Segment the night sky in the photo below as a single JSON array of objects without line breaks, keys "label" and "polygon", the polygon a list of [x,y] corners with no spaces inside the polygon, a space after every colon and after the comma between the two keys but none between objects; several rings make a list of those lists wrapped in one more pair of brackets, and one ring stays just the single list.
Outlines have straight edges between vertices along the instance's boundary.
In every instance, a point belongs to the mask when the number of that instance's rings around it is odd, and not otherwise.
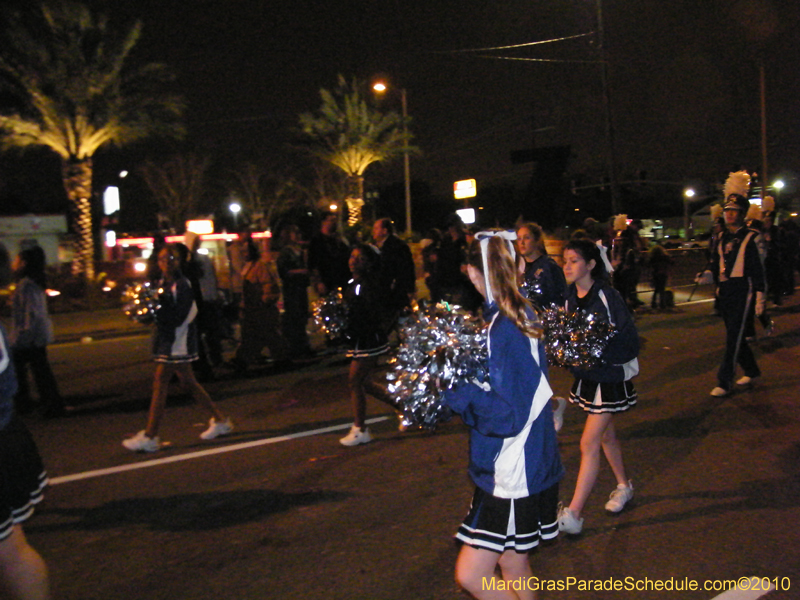
[{"label": "night sky", "polygon": [[[456,179],[475,178],[480,186],[525,182],[532,166],[511,163],[510,152],[533,146],[571,145],[573,155],[567,174],[582,173],[588,183],[602,176],[606,136],[596,35],[509,51],[459,52],[575,36],[597,30],[595,0],[484,1],[466,0],[301,1],[273,0],[108,0],[101,2],[115,18],[141,18],[145,32],[135,54],[137,60],[166,62],[176,73],[189,104],[187,119],[193,145],[224,160],[278,160],[300,113],[319,107],[319,89],[334,87],[337,73],[368,79],[380,74],[406,90],[415,143],[423,152],[411,162],[412,179],[427,181],[436,193],[447,194]],[[604,0],[603,7],[618,168],[621,181],[645,172],[652,180],[722,182],[734,164],[761,171],[758,61],[763,58],[766,74],[770,179],[800,172],[799,43],[800,3],[793,0]],[[402,180],[402,167],[398,164],[367,169],[367,184]],[[568,62],[539,62],[495,59],[485,55],[563,60]],[[400,110],[399,93],[382,101]]]}]

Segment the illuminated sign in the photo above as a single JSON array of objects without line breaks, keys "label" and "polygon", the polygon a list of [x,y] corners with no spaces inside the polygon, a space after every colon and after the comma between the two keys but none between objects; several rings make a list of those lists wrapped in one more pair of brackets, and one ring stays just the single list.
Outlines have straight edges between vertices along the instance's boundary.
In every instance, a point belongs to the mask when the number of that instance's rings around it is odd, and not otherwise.
[{"label": "illuminated sign", "polygon": [[476,220],[475,209],[471,208],[457,210],[456,212],[461,219],[463,223],[467,225],[474,224]]},{"label": "illuminated sign", "polygon": [[474,197],[476,196],[476,179],[470,179],[454,182],[454,195],[455,199],[464,199]]},{"label": "illuminated sign", "polygon": [[195,233],[199,235],[208,234],[212,234],[214,231],[214,224],[213,220],[203,219],[205,220],[190,220],[186,222],[186,231]]}]

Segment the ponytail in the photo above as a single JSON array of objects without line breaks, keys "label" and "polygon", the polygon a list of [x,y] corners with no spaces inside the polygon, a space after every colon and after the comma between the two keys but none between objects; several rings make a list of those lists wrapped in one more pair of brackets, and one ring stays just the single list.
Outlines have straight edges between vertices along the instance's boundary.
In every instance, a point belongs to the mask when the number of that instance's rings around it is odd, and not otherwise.
[{"label": "ponytail", "polygon": [[485,241],[486,265],[488,269],[488,278],[485,273],[481,241],[476,237],[469,248],[468,257],[468,263],[483,274],[487,284],[487,298],[489,298],[489,291],[501,312],[524,334],[529,337],[540,338],[543,334],[543,328],[537,317],[530,318],[529,314],[535,314],[531,305],[521,294],[516,284],[517,276],[514,260],[507,247],[505,240],[499,236],[494,236]]}]

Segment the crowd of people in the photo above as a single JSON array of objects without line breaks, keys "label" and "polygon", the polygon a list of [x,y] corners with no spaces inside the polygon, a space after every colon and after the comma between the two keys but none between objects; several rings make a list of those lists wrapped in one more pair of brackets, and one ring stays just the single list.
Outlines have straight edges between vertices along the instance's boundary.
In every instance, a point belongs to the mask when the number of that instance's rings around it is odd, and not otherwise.
[{"label": "crowd of people", "polygon": [[[422,274],[430,301],[458,305],[482,315],[487,327],[489,383],[463,383],[443,392],[442,399],[470,429],[470,475],[476,487],[471,506],[455,537],[462,543],[456,566],[456,581],[476,598],[485,598],[486,582],[494,580],[496,566],[505,582],[531,576],[528,552],[560,531],[574,536],[583,530],[583,512],[597,480],[604,455],[617,483],[604,506],[611,513],[621,512],[634,497],[633,482],[625,468],[621,443],[616,435],[616,418],[636,406],[639,340],[633,313],[642,304],[636,291],[644,264],[650,268],[654,292],[651,307],[664,307],[671,258],[659,244],[647,249],[639,234],[641,223],[616,220],[610,228],[590,219],[563,245],[562,267],[548,254],[542,229],[535,223],[521,223],[513,230],[472,232],[454,215],[443,230],[430,230],[421,244]],[[314,356],[306,328],[309,318],[309,290],[321,297],[339,290],[346,312],[344,339],[327,341],[343,346],[350,363],[348,381],[354,424],[339,443],[351,448],[374,440],[365,423],[367,393],[400,412],[401,408],[375,377],[381,357],[389,353],[395,330],[417,298],[417,273],[410,246],[396,235],[391,219],[376,219],[369,239],[347,242],[337,229],[337,214],[323,214],[319,230],[306,243],[297,224],[285,224],[279,232],[280,248],[273,254],[269,239],[257,242],[245,234],[228,248],[231,280],[229,302],[236,305],[241,334],[231,366],[242,373],[268,349],[270,360],[277,365]],[[2,570],[6,585],[21,589],[20,598],[47,597],[46,565],[25,540],[21,526],[42,496],[47,477],[34,444],[18,416],[34,410],[26,370],[31,370],[45,416],[62,416],[67,410],[48,362],[46,348],[53,338],[45,297],[44,256],[40,247],[23,248],[12,265],[16,285],[10,338],[0,329],[0,447],[24,448],[13,455],[25,465],[11,464],[5,449],[2,455],[4,523],[0,523],[0,568],[8,561],[19,568]],[[231,417],[223,413],[199,381],[213,378],[213,369],[223,366],[224,308],[213,263],[199,251],[198,237],[188,233],[183,244],[160,244],[150,274],[158,295],[152,353],[155,369],[147,427],[122,443],[129,451],[154,452],[161,448],[159,432],[170,382],[175,376],[211,418],[200,437],[208,441],[235,431]],[[719,311],[725,324],[726,348],[711,396],[726,397],[737,387],[753,387],[761,373],[748,343],[755,319],[764,317],[768,298],[776,306],[793,290],[798,254],[796,227],[774,224],[774,213],[768,210],[752,219],[750,201],[740,193],[727,196],[709,248],[708,273],[716,284]],[[550,306],[592,314],[594,322],[610,324],[615,331],[596,366],[573,366],[569,402],[586,415],[580,445],[581,457],[575,490],[568,501],[559,502],[559,482],[564,474],[557,443],[566,402],[552,395],[540,316]],[[744,370],[741,378],[735,378],[737,364]],[[0,275],[13,272],[0,264]],[[9,259],[0,247],[0,259]]]}]

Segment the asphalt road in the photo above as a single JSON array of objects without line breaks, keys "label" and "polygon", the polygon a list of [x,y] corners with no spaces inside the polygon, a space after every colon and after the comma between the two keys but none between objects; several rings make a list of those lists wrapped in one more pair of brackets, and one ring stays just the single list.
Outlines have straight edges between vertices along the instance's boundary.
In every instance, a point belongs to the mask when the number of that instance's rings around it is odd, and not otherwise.
[{"label": "asphalt road", "polygon": [[[171,399],[161,431],[170,447],[155,455],[133,455],[120,446],[121,439],[144,427],[152,374],[145,337],[53,346],[51,354],[62,389],[79,407],[72,417],[51,421],[28,419],[54,483],[26,531],[49,564],[57,600],[347,598],[383,600],[464,598],[452,578],[457,550],[451,538],[468,508],[472,487],[466,477],[467,429],[456,419],[434,433],[397,431],[397,419],[378,401],[367,405],[376,442],[348,450],[337,443],[350,425],[345,362],[334,356],[289,372],[275,373],[265,367],[242,379],[225,374],[206,387],[238,425],[234,436],[210,443],[198,439],[206,417],[177,392]],[[540,598],[581,599],[712,599],[724,591],[720,582],[750,576],[767,577],[784,589],[766,595],[769,600],[800,598],[797,528],[800,522],[800,295],[773,311],[777,334],[758,340],[758,359],[765,376],[758,387],[721,400],[708,396],[723,347],[723,326],[708,302],[682,304],[668,313],[642,313],[637,320],[643,343],[638,406],[616,420],[627,466],[636,487],[635,504],[618,516],[606,515],[602,507],[614,483],[606,465],[586,509],[584,534],[574,537],[561,536],[531,556],[534,575],[570,589],[543,592]],[[568,501],[577,475],[582,414],[569,408],[559,438],[566,471],[561,497]],[[555,393],[566,394],[571,380],[565,371],[551,371]],[[680,587],[696,580],[698,591],[656,591],[657,581]],[[586,591],[587,585],[612,587],[617,580],[621,586],[647,589]]]}]

